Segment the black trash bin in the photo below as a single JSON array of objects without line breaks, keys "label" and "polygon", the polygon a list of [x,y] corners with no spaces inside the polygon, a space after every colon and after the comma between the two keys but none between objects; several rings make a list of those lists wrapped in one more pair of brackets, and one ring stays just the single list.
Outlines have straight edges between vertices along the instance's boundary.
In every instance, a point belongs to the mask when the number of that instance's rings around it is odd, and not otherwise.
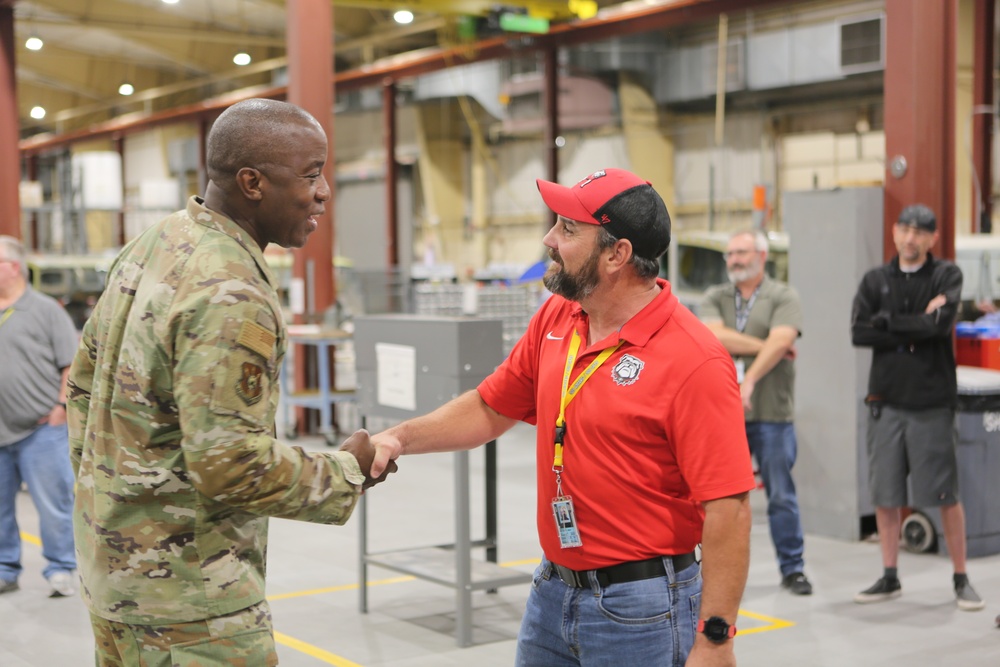
[{"label": "black trash bin", "polygon": [[[968,366],[959,366],[957,370],[958,388],[958,403],[956,421],[958,436],[957,457],[959,473],[960,497],[965,508],[968,557],[980,557],[1000,553],[1000,477],[1000,371]],[[920,514],[924,515],[934,527],[941,553],[946,553],[940,513],[936,508],[915,508],[914,519],[908,519],[909,524],[921,520]],[[915,524],[910,527],[912,536],[919,536],[921,532]],[[909,549],[912,545],[904,524],[904,538]]]}]

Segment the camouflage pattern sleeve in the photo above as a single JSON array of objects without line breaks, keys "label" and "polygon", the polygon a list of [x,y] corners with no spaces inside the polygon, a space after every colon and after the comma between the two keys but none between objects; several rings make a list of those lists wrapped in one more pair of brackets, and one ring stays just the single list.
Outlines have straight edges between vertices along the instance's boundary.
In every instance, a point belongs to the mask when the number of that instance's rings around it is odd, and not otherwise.
[{"label": "camouflage pattern sleeve", "polygon": [[69,434],[70,455],[74,476],[78,475],[83,448],[95,371],[96,353],[96,345],[93,333],[93,323],[88,321],[83,330],[78,349],[71,366],[67,387],[67,418]]},{"label": "camouflage pattern sleeve", "polygon": [[215,501],[260,516],[273,516],[341,525],[350,517],[365,479],[354,457],[346,453],[309,452],[288,446],[272,437],[278,394],[278,378],[285,337],[282,324],[265,298],[257,298],[252,284],[221,272],[188,282],[179,288],[172,307],[174,391],[182,435],[181,445],[190,480],[200,493]]}]

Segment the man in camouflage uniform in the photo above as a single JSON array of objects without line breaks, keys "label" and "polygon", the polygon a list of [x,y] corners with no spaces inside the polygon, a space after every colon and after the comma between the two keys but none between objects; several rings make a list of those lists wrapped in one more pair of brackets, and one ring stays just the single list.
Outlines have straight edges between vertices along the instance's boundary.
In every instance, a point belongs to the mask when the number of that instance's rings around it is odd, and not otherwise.
[{"label": "man in camouflage uniform", "polygon": [[286,446],[272,437],[278,397],[278,373],[288,341],[273,277],[261,253],[268,243],[301,248],[332,194],[322,173],[328,144],[320,124],[297,106],[269,100],[249,100],[230,107],[218,118],[208,137],[207,158],[209,182],[204,199],[198,197],[130,243],[114,262],[105,291],[86,327],[69,379],[70,447],[78,488],[73,518],[85,602],[90,607],[99,665],[138,665],[175,665],[277,665],[264,581],[268,515],[341,525],[348,519],[363,488],[378,482],[367,475],[374,453],[366,437],[351,437],[337,453],[316,453]]}]

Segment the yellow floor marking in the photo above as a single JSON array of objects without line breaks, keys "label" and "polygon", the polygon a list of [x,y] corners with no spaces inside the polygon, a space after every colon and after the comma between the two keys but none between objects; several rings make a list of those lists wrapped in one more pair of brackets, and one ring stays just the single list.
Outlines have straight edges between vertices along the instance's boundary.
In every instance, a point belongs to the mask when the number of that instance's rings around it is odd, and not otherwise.
[{"label": "yellow floor marking", "polygon": [[280,644],[296,650],[325,663],[339,667],[362,667],[359,664],[346,659],[297,639],[291,637],[279,632],[275,631],[274,634],[275,641]]},{"label": "yellow floor marking", "polygon": [[[359,584],[355,583],[297,592],[267,596],[268,601],[274,601],[306,596],[334,592],[349,590],[355,590],[359,588]],[[375,586],[398,583],[415,580],[415,576],[402,576],[367,582],[367,586]]]},{"label": "yellow floor marking", "polygon": [[795,622],[759,614],[742,609],[739,609],[739,615],[757,620],[764,621],[768,623],[767,625],[753,627],[745,629],[741,628],[737,631],[739,636],[756,633],[782,629],[794,626]]},{"label": "yellow floor marking", "polygon": [[[363,667],[358,664],[302,641],[276,631],[274,632],[275,642],[299,651],[336,667]],[[738,615],[756,620],[763,621],[768,624],[739,630],[739,636],[782,629],[794,626],[794,622],[740,609]],[[359,585],[355,583],[297,592],[268,596],[268,601],[276,601],[312,595],[358,589]],[[400,576],[367,582],[369,586],[379,586],[416,580],[414,576]],[[503,567],[510,567],[524,565],[537,565],[540,561],[537,557],[502,563]],[[21,531],[21,539],[36,546],[41,546],[41,540],[36,536]]]}]

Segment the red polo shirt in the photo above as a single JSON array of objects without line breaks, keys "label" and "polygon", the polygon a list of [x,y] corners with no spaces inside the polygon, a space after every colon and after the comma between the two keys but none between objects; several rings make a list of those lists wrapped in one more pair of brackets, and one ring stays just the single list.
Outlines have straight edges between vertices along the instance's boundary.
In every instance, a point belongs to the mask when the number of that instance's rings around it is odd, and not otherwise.
[{"label": "red polo shirt", "polygon": [[[579,305],[556,295],[548,299],[533,317],[526,332],[503,364],[477,387],[485,402],[503,415],[537,425],[537,522],[541,545],[547,559],[578,571],[664,555],[691,552],[701,540],[704,511],[699,502],[742,493],[755,487],[745,432],[743,411],[731,358],[714,335],[672,295],[668,282],[659,279],[661,293],[620,329],[623,345],[598,368],[567,407],[564,452],[563,493],[572,497],[583,546],[561,548],[550,501],[557,495],[553,462],[553,436],[560,403],[561,382],[574,327],[586,342],[590,321]],[[579,352],[570,382],[603,350],[619,342],[617,334]]]}]

